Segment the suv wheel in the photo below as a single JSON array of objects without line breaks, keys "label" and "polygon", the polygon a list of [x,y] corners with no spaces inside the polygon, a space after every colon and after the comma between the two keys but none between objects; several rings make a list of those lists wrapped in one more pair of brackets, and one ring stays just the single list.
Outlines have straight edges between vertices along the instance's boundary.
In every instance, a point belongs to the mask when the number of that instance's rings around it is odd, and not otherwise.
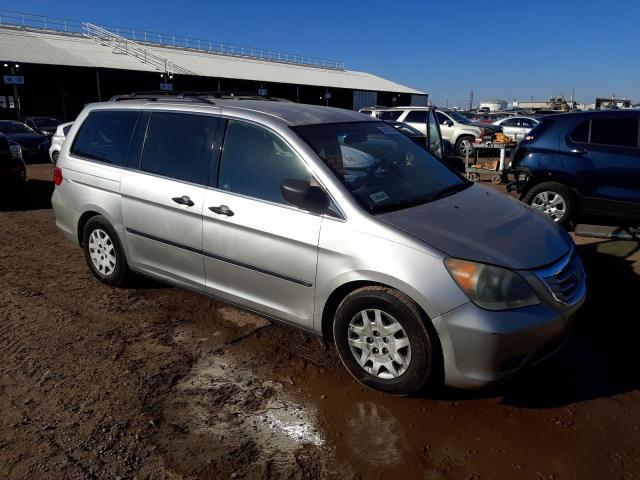
[{"label": "suv wheel", "polygon": [[557,182],[543,182],[531,188],[526,194],[523,201],[535,209],[544,213],[557,223],[562,224],[567,224],[570,220],[574,212],[574,206],[573,195],[569,188],[562,184]]},{"label": "suv wheel", "polygon": [[341,361],[354,378],[365,385],[383,392],[398,395],[408,395],[417,391],[433,378],[434,352],[432,345],[432,338],[427,330],[424,317],[416,304],[402,293],[387,287],[370,286],[361,288],[351,293],[342,301],[337,310],[334,321],[334,338]]},{"label": "suv wheel", "polygon": [[124,285],[129,275],[129,271],[124,252],[116,232],[103,216],[99,215],[89,219],[84,228],[83,235],[83,248],[86,260],[93,274],[103,283],[114,286],[120,286]]},{"label": "suv wheel", "polygon": [[455,149],[458,155],[461,156],[471,155],[473,152],[473,143],[474,137],[466,135],[458,138],[455,145]]}]

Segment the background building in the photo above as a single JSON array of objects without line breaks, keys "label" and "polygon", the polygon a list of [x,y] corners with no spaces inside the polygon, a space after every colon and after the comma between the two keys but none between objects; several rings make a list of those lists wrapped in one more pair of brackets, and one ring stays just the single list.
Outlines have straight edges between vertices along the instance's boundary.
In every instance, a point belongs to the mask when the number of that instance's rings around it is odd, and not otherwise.
[{"label": "background building", "polygon": [[506,109],[508,104],[505,100],[499,99],[490,99],[480,103],[479,108],[489,108],[490,111],[498,111]]},{"label": "background building", "polygon": [[64,121],[73,120],[86,103],[106,100],[114,95],[139,91],[173,90],[188,91],[234,91],[282,97],[296,102],[326,105],[350,109],[376,105],[426,105],[428,98],[426,93],[365,72],[347,70],[342,62],[262,49],[119,27],[103,28],[89,23],[5,12],[0,17],[0,68],[4,81],[0,82],[0,118],[23,118],[30,115],[53,115]]}]

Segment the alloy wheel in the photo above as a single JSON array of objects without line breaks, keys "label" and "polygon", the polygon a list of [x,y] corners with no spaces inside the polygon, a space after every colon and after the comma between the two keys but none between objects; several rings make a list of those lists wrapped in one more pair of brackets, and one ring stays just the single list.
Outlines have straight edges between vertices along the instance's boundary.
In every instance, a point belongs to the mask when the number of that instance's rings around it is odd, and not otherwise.
[{"label": "alloy wheel", "polygon": [[561,195],[556,192],[550,191],[542,191],[533,198],[531,205],[534,209],[541,211],[550,217],[556,222],[561,221],[565,215],[567,210],[567,205],[565,200]]}]

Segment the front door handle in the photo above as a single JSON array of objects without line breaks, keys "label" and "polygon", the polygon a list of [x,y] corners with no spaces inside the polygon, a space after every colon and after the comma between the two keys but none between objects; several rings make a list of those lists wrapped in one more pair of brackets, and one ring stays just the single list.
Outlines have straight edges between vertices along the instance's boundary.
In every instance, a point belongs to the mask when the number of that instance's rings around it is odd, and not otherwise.
[{"label": "front door handle", "polygon": [[576,155],[583,155],[587,153],[587,151],[582,149],[576,148],[572,148],[570,151],[571,154]]},{"label": "front door handle", "polygon": [[185,196],[177,197],[173,197],[172,200],[177,203],[183,205],[189,206],[190,207],[194,205],[194,202],[188,196],[184,195]]},{"label": "front door handle", "polygon": [[215,207],[216,206],[209,207],[209,210],[217,214],[225,215],[229,217],[234,215],[234,212],[230,210],[228,206],[224,205],[219,205],[221,206]]}]

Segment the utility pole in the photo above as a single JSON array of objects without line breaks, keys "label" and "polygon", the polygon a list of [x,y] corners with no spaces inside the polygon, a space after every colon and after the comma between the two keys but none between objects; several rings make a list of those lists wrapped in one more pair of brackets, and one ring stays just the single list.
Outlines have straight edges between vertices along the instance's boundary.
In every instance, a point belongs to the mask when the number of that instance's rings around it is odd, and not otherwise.
[{"label": "utility pole", "polygon": [[[14,105],[15,105],[17,117],[17,120],[22,121],[21,108],[20,99],[18,93],[18,87],[14,82],[13,87]],[[20,66],[17,64],[10,66],[10,72],[13,77],[17,74],[16,70]]]},{"label": "utility pole", "polygon": [[472,110],[473,108],[474,95],[474,91],[472,90],[470,91],[469,102],[469,110]]}]

